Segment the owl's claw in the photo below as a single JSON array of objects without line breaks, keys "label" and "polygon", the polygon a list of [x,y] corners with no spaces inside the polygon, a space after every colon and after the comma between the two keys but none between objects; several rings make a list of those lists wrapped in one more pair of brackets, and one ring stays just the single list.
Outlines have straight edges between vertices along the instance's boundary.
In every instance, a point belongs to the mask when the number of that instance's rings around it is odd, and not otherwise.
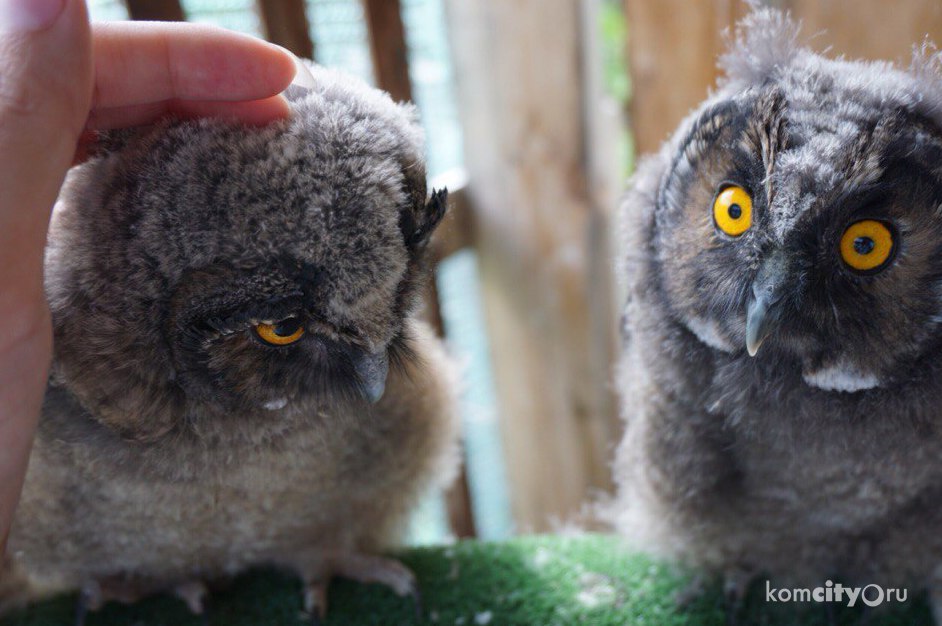
[{"label": "owl's claw", "polygon": [[[103,581],[90,581],[81,587],[76,604],[74,626],[84,626],[88,613],[98,611],[109,601],[131,604],[151,595],[164,591],[168,588],[116,579],[110,579]],[[191,580],[173,586],[170,590],[173,594],[184,602],[192,614],[205,617],[205,599],[209,591],[203,581]]]},{"label": "owl's claw", "polygon": [[101,609],[107,600],[105,593],[99,583],[95,581],[91,581],[83,585],[79,592],[75,607],[74,626],[84,626],[89,612],[96,612]]},{"label": "owl's claw", "polygon": [[323,621],[326,617],[327,609],[327,591],[328,583],[322,579],[315,581],[306,581],[303,594],[303,604],[304,612],[310,615],[310,622],[312,626],[320,626]]},{"label": "owl's claw", "polygon": [[696,574],[685,587],[678,592],[674,599],[676,607],[681,610],[688,610],[696,601],[702,597],[705,592],[707,580],[705,574]]},{"label": "owl's claw", "polygon": [[173,589],[174,595],[185,603],[187,607],[192,614],[201,616],[205,614],[205,600],[208,594],[208,589],[204,583],[197,580],[192,580],[176,585]]},{"label": "owl's claw", "polygon": [[723,597],[726,614],[726,623],[730,626],[735,626],[739,623],[739,619],[744,603],[748,588],[753,576],[750,571],[740,568],[732,568],[724,573],[723,588]]},{"label": "owl's claw", "polygon": [[316,575],[304,577],[305,583],[303,600],[305,612],[311,616],[311,624],[318,625],[326,619],[327,607],[327,589],[329,578],[336,576],[362,583],[375,583],[389,587],[399,596],[408,596],[412,599],[418,621],[422,619],[423,611],[421,594],[415,576],[411,570],[398,561],[388,558],[377,556],[352,553],[331,555],[325,558],[321,567]]}]

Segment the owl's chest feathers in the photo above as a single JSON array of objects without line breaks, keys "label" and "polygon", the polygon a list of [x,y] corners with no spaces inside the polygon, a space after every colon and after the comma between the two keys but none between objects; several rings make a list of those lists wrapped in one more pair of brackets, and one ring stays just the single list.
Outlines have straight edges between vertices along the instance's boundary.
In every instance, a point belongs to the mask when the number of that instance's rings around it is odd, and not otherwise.
[{"label": "owl's chest feathers", "polygon": [[42,429],[34,450],[17,520],[10,538],[10,548],[39,578],[81,575],[95,566],[130,571],[183,571],[197,564],[211,571],[234,571],[248,564],[289,558],[299,548],[352,545],[374,541],[386,528],[374,518],[374,508],[384,506],[383,491],[412,478],[407,462],[396,464],[370,436],[351,437],[351,430],[309,428],[293,432],[290,437],[264,445],[221,446],[184,438],[144,448],[137,444],[96,439],[65,441]]},{"label": "owl's chest feathers", "polygon": [[[857,393],[828,392],[806,385],[797,366],[716,353],[710,358],[688,360],[692,354],[706,355],[696,339],[682,333],[672,339],[689,345],[662,352],[646,364],[655,386],[663,389],[660,371],[684,372],[670,391],[673,408],[658,428],[669,442],[680,428],[698,429],[689,440],[694,442],[683,454],[691,457],[681,462],[652,457],[655,463],[664,463],[678,486],[694,484],[707,492],[705,502],[721,500],[759,524],[787,527],[790,523],[827,532],[847,528],[862,530],[935,490],[942,479],[942,406],[925,400],[939,395],[932,377],[903,388]],[[703,461],[703,469],[719,477],[713,483],[689,476],[691,459]]]},{"label": "owl's chest feathers", "polygon": [[[163,528],[174,534],[186,529],[192,540],[181,544],[203,544],[217,537],[246,546],[256,540],[263,542],[295,525],[306,532],[331,530],[332,519],[376,496],[377,491],[404,479],[399,473],[409,474],[408,463],[397,463],[388,451],[389,431],[367,427],[349,415],[319,416],[306,426],[299,426],[270,437],[244,441],[221,441],[186,433],[145,444],[127,441],[90,423],[85,431],[65,429],[66,422],[88,423],[75,414],[55,416],[46,412],[35,447],[24,494],[21,516],[49,516],[49,521],[42,526],[54,534],[63,533],[62,527],[94,519],[87,535],[102,535],[102,527],[113,526],[112,535],[126,535],[129,531],[159,534]],[[317,423],[322,418],[334,418],[332,425]],[[383,422],[385,415],[370,415],[371,420]],[[264,414],[258,420],[278,419]],[[78,536],[86,532],[72,528]]]},{"label": "owl's chest feathers", "polygon": [[[751,379],[738,370],[756,365],[748,360],[730,371],[719,372],[712,382],[711,397],[722,398],[712,405],[725,422],[732,444],[729,451],[732,463],[740,470],[742,497],[753,507],[758,501],[781,513],[793,511],[803,524],[833,531],[841,527],[856,528],[876,521],[904,507],[936,486],[942,478],[942,456],[939,451],[942,438],[935,426],[942,414],[920,415],[916,407],[923,405],[918,396],[929,390],[914,388],[855,394],[822,391],[803,384],[795,367],[781,373],[768,368],[758,375],[766,380]],[[728,390],[737,383],[748,387],[743,393],[729,396]],[[738,406],[728,406],[732,399]]]}]

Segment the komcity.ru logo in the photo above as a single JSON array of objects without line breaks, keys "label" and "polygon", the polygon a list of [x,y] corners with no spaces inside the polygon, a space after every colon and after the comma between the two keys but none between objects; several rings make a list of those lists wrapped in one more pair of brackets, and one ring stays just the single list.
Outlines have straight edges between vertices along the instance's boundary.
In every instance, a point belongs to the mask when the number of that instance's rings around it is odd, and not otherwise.
[{"label": "komcity.ru logo", "polygon": [[766,580],[766,601],[776,603],[803,602],[810,602],[823,603],[827,602],[844,603],[849,607],[853,607],[859,600],[870,607],[875,607],[884,603],[895,602],[906,602],[908,595],[908,589],[884,588],[875,584],[870,584],[863,587],[846,587],[840,584],[827,580],[824,586],[816,587],[812,589],[807,588],[779,589],[771,587],[771,582]]}]

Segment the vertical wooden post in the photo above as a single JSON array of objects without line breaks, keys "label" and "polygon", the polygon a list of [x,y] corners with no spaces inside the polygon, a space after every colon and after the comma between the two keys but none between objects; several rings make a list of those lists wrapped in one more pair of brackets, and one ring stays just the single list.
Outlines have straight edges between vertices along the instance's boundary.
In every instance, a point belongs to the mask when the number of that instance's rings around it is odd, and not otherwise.
[{"label": "vertical wooden post", "polygon": [[306,12],[306,6],[304,0],[257,0],[259,13],[264,29],[266,39],[284,47],[299,57],[309,59],[314,59],[314,46],[310,33],[309,23]]},{"label": "vertical wooden post", "polygon": [[368,28],[371,53],[376,82],[379,87],[390,93],[394,100],[402,102],[412,100],[412,91],[408,68],[407,47],[399,0],[363,0],[364,12]]},{"label": "vertical wooden post", "polygon": [[185,20],[185,15],[179,0],[124,0],[128,11],[129,17],[134,20],[161,21],[181,21]]},{"label": "vertical wooden post", "polygon": [[716,61],[724,46],[722,33],[748,10],[743,0],[713,0],[709,2],[690,2],[686,0],[626,0],[625,4],[629,31],[629,63],[632,75],[632,98],[629,109],[630,119],[635,144],[639,154],[655,151],[688,112],[706,97],[717,76]]},{"label": "vertical wooden post", "polygon": [[[576,515],[593,490],[610,488],[609,457],[620,432],[610,386],[613,316],[608,297],[595,292],[611,289],[610,259],[604,236],[611,232],[606,213],[593,199],[586,165],[591,147],[583,63],[583,15],[579,1],[565,0],[448,0],[446,4],[464,132],[469,186],[484,299],[515,520],[521,530],[547,530],[554,521]],[[592,346],[607,345],[600,355]]]},{"label": "vertical wooden post", "polygon": [[[377,86],[386,91],[398,102],[412,101],[412,90],[407,53],[407,45],[399,0],[363,0],[364,13],[367,24],[373,68]],[[459,538],[472,537],[476,535],[467,476],[463,466],[458,477],[446,494],[446,502],[451,530]],[[435,328],[439,335],[444,335],[444,330],[437,288],[433,279],[425,295],[425,317]]]}]

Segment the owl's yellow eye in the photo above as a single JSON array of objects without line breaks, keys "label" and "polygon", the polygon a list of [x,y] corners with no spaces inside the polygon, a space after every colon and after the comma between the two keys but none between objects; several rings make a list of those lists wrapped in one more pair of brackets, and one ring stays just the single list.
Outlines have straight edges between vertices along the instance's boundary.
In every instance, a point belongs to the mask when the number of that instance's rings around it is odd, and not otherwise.
[{"label": "owl's yellow eye", "polygon": [[302,321],[297,318],[288,318],[274,324],[269,324],[263,323],[257,324],[254,328],[256,334],[260,339],[266,343],[277,346],[282,346],[289,345],[296,342],[303,336],[305,331]]},{"label": "owl's yellow eye", "polygon": [[840,250],[843,261],[851,268],[860,272],[872,272],[881,270],[891,259],[894,248],[894,239],[892,229],[886,224],[877,220],[867,219],[852,223],[845,231],[841,238],[840,245]]},{"label": "owl's yellow eye", "polygon": [[752,226],[752,198],[744,188],[735,185],[726,187],[719,192],[714,200],[713,207],[713,215],[716,226],[724,233],[730,236],[736,237],[747,231]]}]

